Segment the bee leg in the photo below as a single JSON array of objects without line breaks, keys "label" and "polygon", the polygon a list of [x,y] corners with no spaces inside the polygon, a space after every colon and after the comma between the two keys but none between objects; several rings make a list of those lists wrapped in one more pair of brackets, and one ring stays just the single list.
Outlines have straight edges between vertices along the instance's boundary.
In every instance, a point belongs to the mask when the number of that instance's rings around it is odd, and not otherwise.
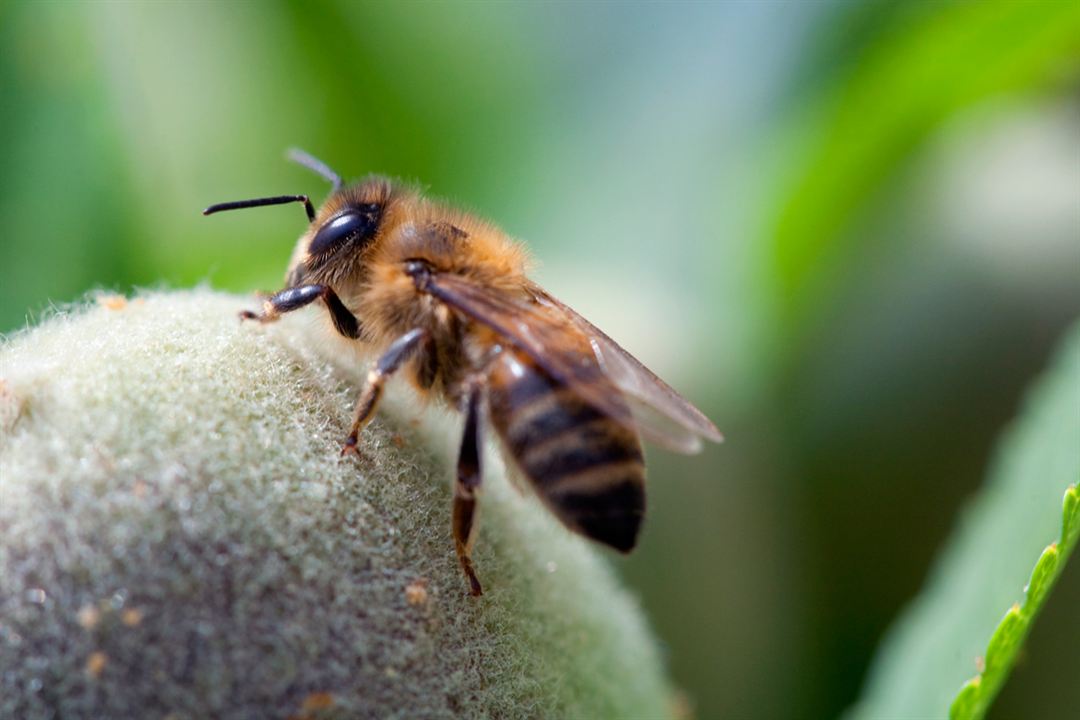
[{"label": "bee leg", "polygon": [[356,448],[359,434],[374,414],[381,396],[385,383],[430,335],[425,329],[416,328],[403,335],[393,342],[369,371],[366,382],[356,405],[350,432],[340,454],[359,454]]},{"label": "bee leg", "polygon": [[469,395],[462,442],[458,458],[452,517],[453,532],[458,558],[469,583],[471,596],[482,596],[482,588],[475,572],[471,558],[471,552],[476,533],[475,515],[478,491],[481,480],[481,440],[479,430],[479,420],[481,392],[478,385],[471,390]]},{"label": "bee leg", "polygon": [[337,295],[328,285],[312,284],[287,288],[272,295],[264,301],[263,312],[258,314],[250,311],[240,312],[240,318],[246,320],[255,320],[261,323],[275,322],[283,314],[301,308],[321,298],[327,306],[336,329],[343,336],[354,339],[362,335],[362,327],[359,321],[345,306]]}]

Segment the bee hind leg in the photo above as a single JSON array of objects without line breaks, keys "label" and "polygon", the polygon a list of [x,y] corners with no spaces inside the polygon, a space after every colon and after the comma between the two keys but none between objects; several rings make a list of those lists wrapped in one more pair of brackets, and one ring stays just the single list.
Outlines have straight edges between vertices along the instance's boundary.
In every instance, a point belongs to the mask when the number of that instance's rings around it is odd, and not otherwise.
[{"label": "bee hind leg", "polygon": [[359,434],[373,416],[381,396],[385,383],[412,355],[429,337],[428,332],[420,327],[406,333],[393,342],[387,350],[382,354],[368,373],[367,380],[356,405],[350,432],[340,454],[358,454],[357,447]]},{"label": "bee hind leg", "polygon": [[471,552],[476,532],[475,514],[481,477],[481,461],[482,451],[479,422],[481,391],[478,385],[469,392],[462,443],[458,458],[452,517],[453,532],[458,559],[469,583],[471,596],[481,596],[483,592],[471,559]]}]

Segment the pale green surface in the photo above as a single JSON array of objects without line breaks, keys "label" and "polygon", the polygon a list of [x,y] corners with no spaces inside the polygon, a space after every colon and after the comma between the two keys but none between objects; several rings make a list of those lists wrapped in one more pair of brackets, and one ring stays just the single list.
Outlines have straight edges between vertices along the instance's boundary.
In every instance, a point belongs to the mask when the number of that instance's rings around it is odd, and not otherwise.
[{"label": "pale green surface", "polygon": [[[337,457],[363,365],[347,357],[338,370],[310,350],[321,327],[293,315],[272,328],[240,324],[235,315],[253,300],[201,291],[149,295],[118,310],[99,307],[54,318],[0,348],[0,607],[0,717],[70,717],[285,717],[311,692],[332,692],[346,717],[665,717],[669,690],[658,652],[637,605],[617,584],[604,558],[555,523],[531,497],[519,496],[489,462],[476,563],[487,592],[481,600],[468,597],[453,552],[449,524],[451,467],[444,451],[445,422],[417,432],[387,417],[414,415],[394,398],[364,436],[364,461]],[[406,586],[426,578],[429,603],[415,607],[406,601]],[[108,658],[97,679],[83,670],[94,651]],[[86,608],[99,608],[100,620],[89,630],[78,622]],[[122,623],[122,610],[135,608],[143,615],[137,626]]]},{"label": "pale green surface", "polygon": [[[1049,371],[1031,392],[1020,420],[1002,441],[997,462],[978,498],[970,505],[936,566],[922,594],[894,626],[879,651],[861,702],[848,717],[853,718],[945,717],[961,686],[977,672],[976,658],[986,663],[990,685],[998,688],[1010,670],[1026,629],[1045,599],[1046,592],[1076,538],[1075,482],[1080,478],[1080,326],[1075,326]],[[1043,551],[1047,544],[1061,540],[1064,553]],[[1031,595],[1023,608],[1011,606],[1022,601],[1026,588]],[[1062,494],[1069,490],[1065,500],[1065,524],[1062,513]],[[1056,563],[1050,573],[1046,562]]]}]

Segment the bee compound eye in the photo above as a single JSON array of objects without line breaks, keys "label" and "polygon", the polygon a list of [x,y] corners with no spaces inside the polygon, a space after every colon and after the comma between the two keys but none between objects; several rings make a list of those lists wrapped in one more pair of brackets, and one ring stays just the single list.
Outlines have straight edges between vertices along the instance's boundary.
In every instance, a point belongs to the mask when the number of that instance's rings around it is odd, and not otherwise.
[{"label": "bee compound eye", "polygon": [[310,253],[314,255],[322,254],[333,250],[347,243],[363,244],[373,236],[378,222],[378,210],[366,208],[350,210],[330,219],[319,228],[311,242],[309,249]]}]

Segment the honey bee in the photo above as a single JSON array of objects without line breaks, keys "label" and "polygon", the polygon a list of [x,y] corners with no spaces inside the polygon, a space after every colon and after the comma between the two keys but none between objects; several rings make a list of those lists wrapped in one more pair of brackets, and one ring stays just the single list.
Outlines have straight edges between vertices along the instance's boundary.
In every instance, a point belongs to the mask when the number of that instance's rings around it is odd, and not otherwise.
[{"label": "honey bee", "polygon": [[545,505],[567,528],[626,554],[635,546],[645,511],[645,469],[641,436],[680,453],[698,452],[702,438],[720,443],[722,435],[708,418],[595,326],[526,277],[527,256],[522,247],[490,223],[422,196],[416,188],[374,175],[348,185],[324,163],[298,150],[290,157],[323,177],[334,186],[328,199],[317,211],[306,195],[286,195],[210,205],[203,213],[298,202],[304,204],[310,224],[296,245],[286,276],[286,287],[266,299],[260,312],[243,311],[240,317],[266,323],[321,299],[338,333],[366,345],[377,356],[358,399],[342,453],[356,453],[359,435],[375,412],[387,379],[403,371],[422,394],[433,394],[465,415],[454,489],[452,530],[457,556],[473,596],[483,594],[471,557],[475,531],[484,429],[493,428],[512,467],[525,478]]}]

